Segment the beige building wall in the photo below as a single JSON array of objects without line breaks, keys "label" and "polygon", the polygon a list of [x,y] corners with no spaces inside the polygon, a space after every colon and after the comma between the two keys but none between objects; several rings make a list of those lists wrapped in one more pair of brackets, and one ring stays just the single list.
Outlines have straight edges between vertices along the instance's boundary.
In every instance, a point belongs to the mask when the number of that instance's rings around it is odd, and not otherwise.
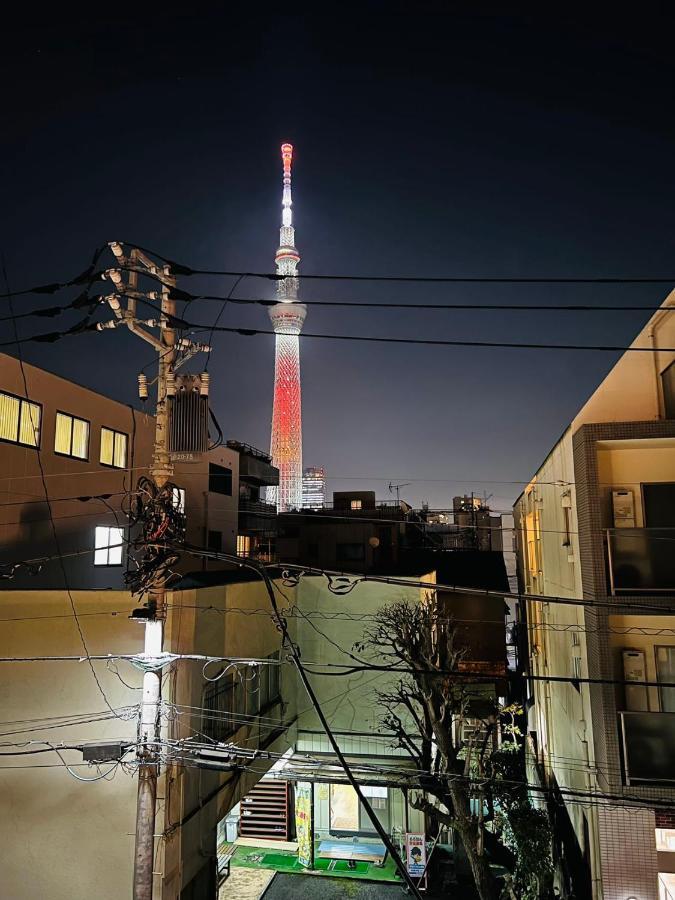
[{"label": "beige building wall", "polygon": [[[0,897],[21,900],[38,897],[61,900],[96,896],[97,900],[118,900],[131,895],[137,782],[132,770],[118,767],[113,777],[85,784],[68,773],[55,752],[37,755],[4,757],[0,769],[0,840],[4,849]],[[142,673],[127,662],[92,661],[97,677],[118,718],[106,706],[86,661],[67,593],[63,592],[18,592],[0,591],[0,657],[73,656],[75,660],[3,663],[0,684],[0,743],[27,743],[23,749],[43,749],[43,742],[66,745],[124,739],[135,744]],[[175,763],[160,777],[157,829],[155,900],[174,900],[202,867],[213,859],[217,823],[273,763],[263,756],[242,773],[221,774]],[[165,651],[260,659],[280,648],[280,638],[269,616],[269,599],[260,580],[245,581],[218,586],[169,593]],[[71,592],[90,655],[142,653],[144,628],[127,617],[136,604],[127,592],[103,591]],[[202,710],[205,682],[202,661],[181,660],[163,671],[163,723],[165,738],[199,737],[203,729]],[[282,664],[281,692],[283,703],[263,711],[265,726],[244,724],[230,739],[252,749],[262,745],[273,753],[283,753],[294,741],[296,683],[288,665]],[[111,765],[83,766],[81,751],[63,750],[63,757],[83,779],[110,771]],[[214,678],[223,667],[214,663],[205,674]],[[86,715],[94,720],[86,724],[67,724]]]},{"label": "beige building wall", "polygon": [[[630,346],[634,348],[641,348],[639,352],[626,352],[617,362],[572,421],[571,427],[573,434],[582,424],[608,422],[657,420],[664,418],[663,392],[660,375],[675,359],[675,317],[673,313],[661,310],[654,314]],[[666,307],[675,307],[675,290],[665,298],[661,306]]]},{"label": "beige building wall", "polygon": [[[263,755],[244,772],[224,773],[201,770],[191,765],[171,765],[162,779],[163,806],[160,819],[165,838],[158,846],[160,864],[157,889],[162,900],[176,900],[204,866],[212,863],[216,848],[216,825],[252,787],[274,761]],[[236,581],[240,576],[235,574],[231,583],[205,588],[175,591],[169,595],[170,614],[164,648],[173,653],[192,653],[248,659],[264,658],[281,648],[280,635],[270,617],[270,601],[264,585],[258,578]],[[204,663],[184,661],[174,666],[167,680],[172,705],[167,709],[166,736],[172,740],[191,738],[204,741],[204,721],[201,710],[207,685],[204,675]],[[226,740],[251,749],[262,747],[272,753],[283,753],[294,742],[296,682],[291,666],[281,661],[281,703],[261,711],[262,721],[244,725]],[[246,691],[252,694],[256,684],[250,667],[244,662],[237,666]],[[212,663],[206,670],[207,678],[216,678],[226,667],[221,663]],[[290,602],[294,600],[294,589],[282,587]],[[286,606],[284,598],[278,595],[279,605]]]},{"label": "beige building wall", "polygon": [[[514,509],[519,544],[518,563],[521,582],[528,593],[573,598],[583,598],[573,448],[573,436],[583,424],[657,420],[665,418],[661,374],[675,359],[675,344],[675,314],[660,310],[650,320],[631,345],[641,351],[625,353],[579,411],[516,502]],[[533,683],[535,701],[528,730],[536,730],[540,762],[561,787],[582,790],[598,790],[589,685],[540,681]],[[589,677],[584,607],[530,602],[528,606],[528,635],[532,674]],[[637,527],[643,526],[640,483],[675,480],[675,447],[672,439],[652,439],[633,441],[600,441],[596,447],[604,527],[612,527],[611,489],[632,488],[636,499]],[[613,847],[610,826],[616,820],[607,813],[601,823],[596,809],[583,809],[580,804],[565,804],[580,846],[584,849],[584,815],[591,845],[586,849],[592,866],[594,898],[619,899],[621,878],[607,880],[612,860],[622,856],[630,869],[626,850],[619,851],[623,839],[620,834]],[[650,846],[649,861],[638,866],[635,896],[651,900],[656,890],[653,843],[653,813],[642,818],[652,829],[639,837]],[[675,306],[675,291],[665,299],[663,306]],[[651,873],[648,891],[644,893],[647,868]],[[652,623],[652,618],[637,617],[643,625]],[[618,659],[620,645],[611,638]]]},{"label": "beige building wall", "polygon": [[[82,783],[68,773],[55,752],[3,758],[0,768],[0,843],[3,847],[0,895],[8,900],[31,900],[38,897],[61,900],[96,896],[97,900],[119,900],[130,895],[133,865],[136,780],[119,767],[110,780]],[[86,661],[39,661],[1,664],[0,693],[0,742],[28,742],[24,749],[42,749],[42,741],[59,745],[121,738],[136,742],[136,716],[115,718],[102,697]],[[0,592],[0,657],[82,655],[83,649],[68,596],[63,592],[6,592]],[[72,596],[90,654],[140,653],[143,645],[143,629],[127,618],[133,605],[128,592],[72,592]],[[116,710],[138,703],[141,674],[127,663],[91,662],[109,703]],[[63,759],[74,765],[73,771],[82,778],[96,778],[97,768],[83,765],[80,751],[63,750]],[[70,720],[87,715],[101,719],[90,724],[68,725]],[[116,666],[128,687],[110,670]],[[107,772],[111,766],[102,764],[99,771]]]},{"label": "beige building wall", "polygon": [[[526,588],[529,593],[574,598],[583,597],[581,578],[571,430],[569,428],[552,450],[516,505],[522,529],[520,563]],[[578,689],[570,682],[548,682],[543,680],[532,682],[535,700],[528,729],[537,732],[539,760],[561,788],[586,791],[597,787],[592,771],[595,762],[590,707],[590,692],[587,684],[579,684]],[[575,676],[573,657],[580,659],[580,675],[587,678],[585,620],[583,606],[531,603],[528,607],[528,640],[531,656],[531,672],[537,676]],[[579,804],[569,804],[568,811],[579,845],[584,846],[584,810]],[[592,826],[593,810],[586,810],[587,819]]]}]

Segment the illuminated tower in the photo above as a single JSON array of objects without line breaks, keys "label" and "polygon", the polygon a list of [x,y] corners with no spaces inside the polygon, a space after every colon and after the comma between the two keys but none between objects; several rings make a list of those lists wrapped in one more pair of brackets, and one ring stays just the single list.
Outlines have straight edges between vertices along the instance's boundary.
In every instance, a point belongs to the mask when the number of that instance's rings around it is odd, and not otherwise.
[{"label": "illuminated tower", "polygon": [[293,147],[285,143],[281,147],[283,170],[282,221],[279,246],[275,258],[277,275],[284,276],[277,283],[277,303],[269,309],[269,313],[276,337],[274,395],[271,440],[271,453],[274,465],[280,470],[279,487],[269,489],[268,498],[281,512],[302,507],[302,435],[299,337],[306,314],[306,307],[297,302],[298,292],[297,268],[301,258],[295,246],[294,229],[292,223],[291,170]]}]

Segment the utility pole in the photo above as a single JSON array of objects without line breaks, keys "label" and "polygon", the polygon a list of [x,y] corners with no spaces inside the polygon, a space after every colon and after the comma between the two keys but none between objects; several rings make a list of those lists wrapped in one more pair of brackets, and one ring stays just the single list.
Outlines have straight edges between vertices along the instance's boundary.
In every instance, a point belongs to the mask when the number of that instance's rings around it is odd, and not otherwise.
[{"label": "utility pole", "polygon": [[[115,314],[115,319],[101,324],[100,328],[127,327],[131,332],[151,344],[157,350],[158,360],[155,440],[150,474],[157,488],[162,489],[171,478],[174,472],[169,449],[169,385],[172,380],[176,361],[175,304],[171,297],[171,289],[176,285],[169,266],[157,264],[139,249],[133,247],[127,255],[122,245],[111,241],[110,247],[120,268],[108,270],[105,275],[114,285],[116,293],[105,298]],[[149,667],[144,671],[137,751],[138,769],[138,783],[133,886],[133,900],[152,900],[155,839],[156,802],[159,763],[161,696],[161,667]],[[144,657],[148,663],[159,660],[163,651],[163,629],[166,612],[165,595],[165,581],[161,581],[149,590],[145,624]],[[146,320],[137,318],[137,298],[160,301],[160,318]],[[149,276],[159,282],[160,292],[141,293],[138,289],[138,274]],[[188,350],[189,355],[209,348],[182,340],[181,347]],[[139,375],[139,393],[147,397],[147,380]],[[149,332],[148,328],[158,328],[159,336]],[[125,270],[129,274],[126,283],[124,277]]]}]

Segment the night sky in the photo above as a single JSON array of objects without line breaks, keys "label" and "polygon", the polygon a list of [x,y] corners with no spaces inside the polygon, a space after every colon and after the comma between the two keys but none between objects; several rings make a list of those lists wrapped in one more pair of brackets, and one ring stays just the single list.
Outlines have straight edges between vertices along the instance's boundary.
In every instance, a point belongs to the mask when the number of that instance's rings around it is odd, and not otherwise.
[{"label": "night sky", "polygon": [[[281,141],[293,142],[296,239],[305,273],[443,275],[675,275],[675,94],[672,23],[662,15],[630,19],[611,6],[580,19],[556,4],[556,18],[505,15],[503,3],[474,14],[451,4],[325,4],[325,19],[298,6],[287,18],[259,3],[249,17],[232,12],[235,4],[183,4],[180,12],[97,3],[78,15],[62,5],[49,12],[30,7],[24,19],[5,24],[2,56],[3,126],[1,246],[12,288],[68,278],[85,268],[96,246],[110,239],[132,241],[198,267],[271,271],[281,219]],[[466,489],[494,493],[493,504],[506,508],[520,487],[492,482],[526,481],[614,361],[613,354],[457,349],[305,340],[301,343],[305,465],[325,465],[332,489],[373,487],[385,500],[388,481],[414,482],[401,496],[438,507]],[[591,314],[309,309],[306,331],[468,339],[629,344],[649,313],[625,312]],[[268,448],[273,378],[273,338],[218,335],[211,364],[214,409],[227,436]],[[392,285],[305,282],[302,298],[511,303],[601,303],[657,305],[667,287]],[[121,330],[24,347],[25,359],[126,402],[134,399],[137,370],[152,358],[147,346]],[[265,309],[228,306],[221,324],[270,328]],[[272,297],[272,283],[248,280],[238,286],[239,297]],[[181,287],[227,293],[231,279],[182,280]],[[190,307],[189,320],[212,323],[220,306],[201,302]],[[19,324],[23,335],[53,329],[53,320],[26,319]],[[56,301],[44,297],[16,299],[17,312]],[[73,314],[54,321],[65,328],[77,319]]]}]

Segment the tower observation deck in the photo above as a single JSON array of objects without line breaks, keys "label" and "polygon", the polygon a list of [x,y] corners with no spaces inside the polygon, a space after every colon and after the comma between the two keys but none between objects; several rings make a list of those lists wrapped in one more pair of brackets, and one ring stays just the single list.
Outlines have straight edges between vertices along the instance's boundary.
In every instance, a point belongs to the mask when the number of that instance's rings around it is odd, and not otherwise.
[{"label": "tower observation deck", "polygon": [[271,452],[273,464],[280,470],[279,487],[268,489],[268,499],[281,512],[302,508],[302,428],[299,338],[306,314],[306,307],[298,301],[298,283],[297,272],[300,256],[295,245],[295,236],[292,221],[291,172],[293,146],[286,143],[281,146],[283,170],[282,219],[279,245],[275,258],[277,275],[283,276],[277,283],[277,303],[268,310],[275,334],[275,372],[273,410],[271,434]]}]

